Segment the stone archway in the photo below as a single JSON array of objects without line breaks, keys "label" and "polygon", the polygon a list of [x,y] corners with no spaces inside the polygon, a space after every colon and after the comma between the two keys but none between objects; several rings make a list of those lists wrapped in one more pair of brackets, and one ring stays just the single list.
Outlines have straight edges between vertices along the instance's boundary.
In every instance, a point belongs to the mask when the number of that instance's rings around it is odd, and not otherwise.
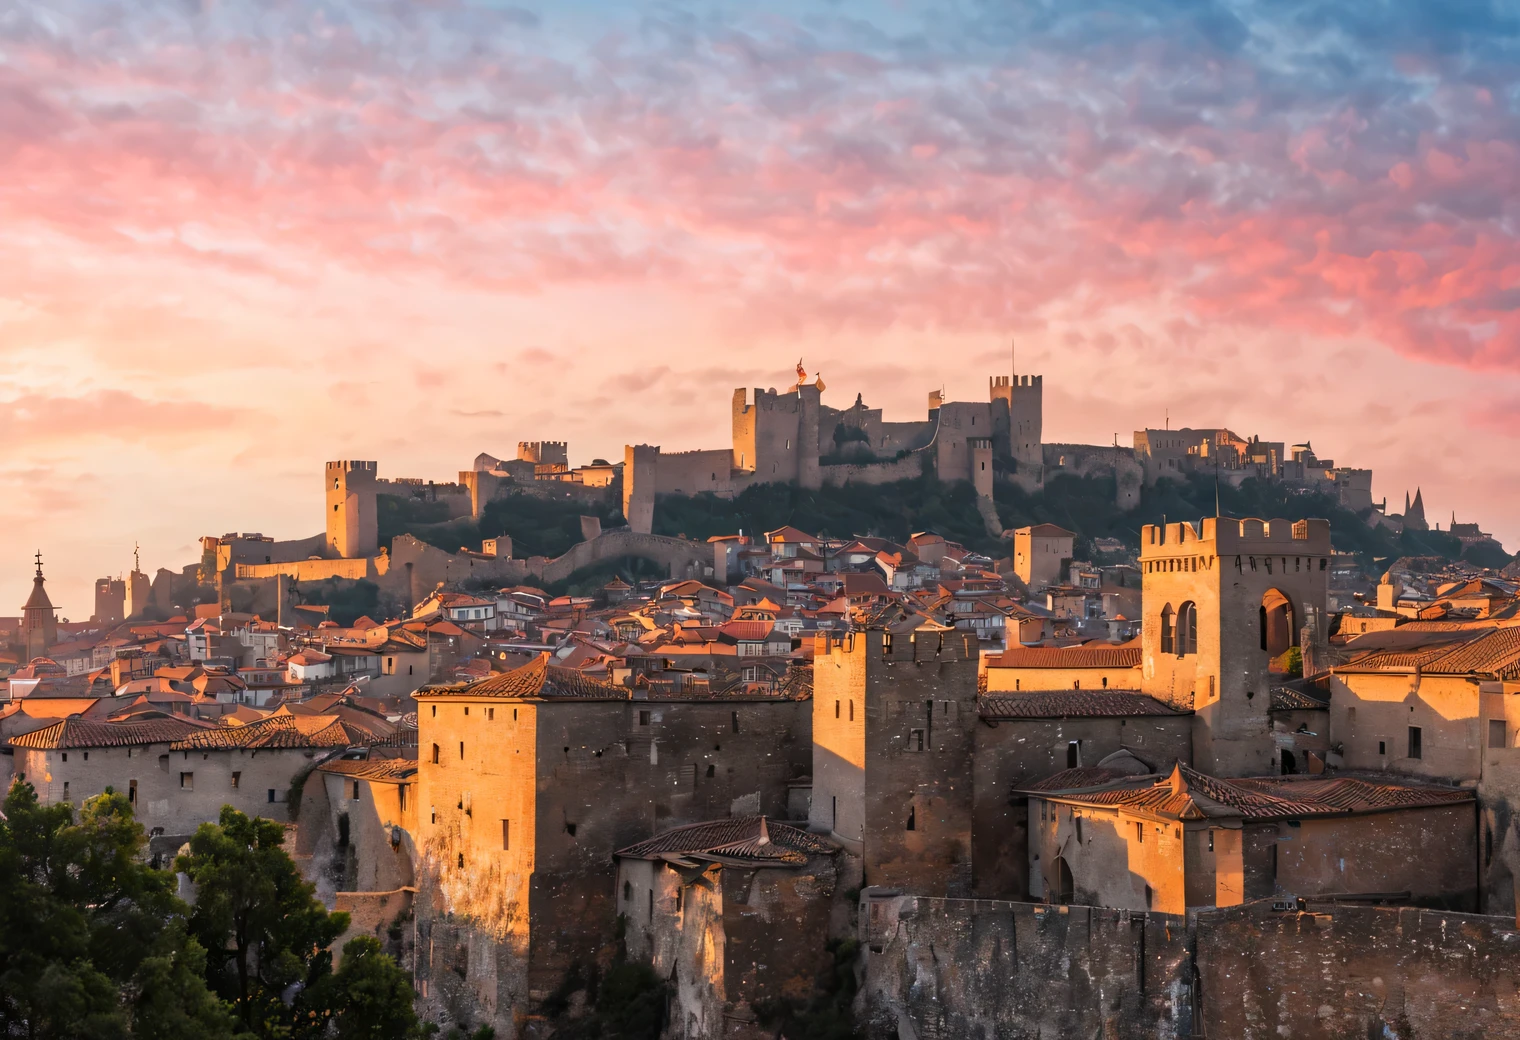
[{"label": "stone archway", "polygon": [[1275,659],[1298,643],[1297,629],[1292,602],[1280,590],[1273,588],[1265,592],[1260,605],[1258,618],[1261,649],[1267,652],[1270,657]]}]

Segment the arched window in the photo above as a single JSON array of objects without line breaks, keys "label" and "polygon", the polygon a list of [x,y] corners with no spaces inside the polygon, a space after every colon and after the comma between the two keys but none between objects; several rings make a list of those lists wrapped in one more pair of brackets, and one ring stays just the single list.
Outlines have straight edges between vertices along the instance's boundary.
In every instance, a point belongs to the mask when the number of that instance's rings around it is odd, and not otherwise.
[{"label": "arched window", "polygon": [[1175,645],[1175,652],[1179,657],[1197,653],[1197,611],[1195,605],[1191,600],[1181,605],[1177,614],[1174,639]]},{"label": "arched window", "polygon": [[1174,653],[1175,634],[1174,625],[1174,613],[1168,603],[1163,609],[1160,616],[1161,631],[1160,636],[1160,650],[1164,654]]}]

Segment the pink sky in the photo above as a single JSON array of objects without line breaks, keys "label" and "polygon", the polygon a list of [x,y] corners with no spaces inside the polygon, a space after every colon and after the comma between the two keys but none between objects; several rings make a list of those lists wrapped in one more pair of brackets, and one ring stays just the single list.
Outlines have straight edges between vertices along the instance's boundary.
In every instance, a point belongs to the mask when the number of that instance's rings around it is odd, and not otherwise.
[{"label": "pink sky", "polygon": [[508,456],[519,439],[568,439],[574,461],[619,457],[627,440],[679,449],[727,445],[731,388],[784,385],[799,354],[843,407],[859,392],[894,416],[920,417],[929,388],[979,400],[1017,336],[1021,370],[1045,373],[1046,439],[1128,443],[1141,425],[1221,425],[1274,440],[1312,440],[1320,455],[1374,470],[1374,495],[1395,506],[1418,483],[1432,519],[1478,520],[1513,547],[1520,538],[1520,363],[1519,132],[1512,29],[1475,22],[1449,39],[1413,18],[1370,27],[1206,4],[1120,16],[1089,7],[1080,28],[1021,14],[921,16],[903,7],[802,14],[571,12],[380,4],[112,8],[80,2],[0,17],[0,546],[0,614],[20,607],[38,548],[64,616],[88,617],[92,579],[129,570],[135,541],[148,571],[192,562],[200,535],[242,530],[295,538],[321,529],[320,468],[325,458],[377,458],[382,474],[450,479],[481,450]]}]

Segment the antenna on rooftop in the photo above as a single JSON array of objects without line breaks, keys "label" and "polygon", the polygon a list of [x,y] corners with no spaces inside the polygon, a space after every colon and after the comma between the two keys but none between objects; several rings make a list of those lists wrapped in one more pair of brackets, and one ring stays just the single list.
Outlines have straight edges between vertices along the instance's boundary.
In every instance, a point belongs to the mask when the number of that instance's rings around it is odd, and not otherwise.
[{"label": "antenna on rooftop", "polygon": [[134,541],[134,573],[140,572],[140,547],[138,543]]}]

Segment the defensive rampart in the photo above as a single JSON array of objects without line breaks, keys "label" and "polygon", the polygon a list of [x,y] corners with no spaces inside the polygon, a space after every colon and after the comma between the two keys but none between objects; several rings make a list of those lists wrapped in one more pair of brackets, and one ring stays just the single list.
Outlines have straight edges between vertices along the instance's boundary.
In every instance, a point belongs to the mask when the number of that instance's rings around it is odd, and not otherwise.
[{"label": "defensive rampart", "polygon": [[861,929],[867,969],[859,1009],[872,1038],[1103,1037],[1107,1040],[1178,1040],[1192,1035],[1257,1040],[1287,1036],[1317,1040],[1348,1037],[1398,1037],[1403,1040],[1520,1038],[1520,1001],[1512,980],[1520,964],[1520,937],[1513,920],[1410,909],[1308,903],[1277,911],[1269,901],[1174,916],[1085,907],[899,896],[868,889],[862,897]]}]

